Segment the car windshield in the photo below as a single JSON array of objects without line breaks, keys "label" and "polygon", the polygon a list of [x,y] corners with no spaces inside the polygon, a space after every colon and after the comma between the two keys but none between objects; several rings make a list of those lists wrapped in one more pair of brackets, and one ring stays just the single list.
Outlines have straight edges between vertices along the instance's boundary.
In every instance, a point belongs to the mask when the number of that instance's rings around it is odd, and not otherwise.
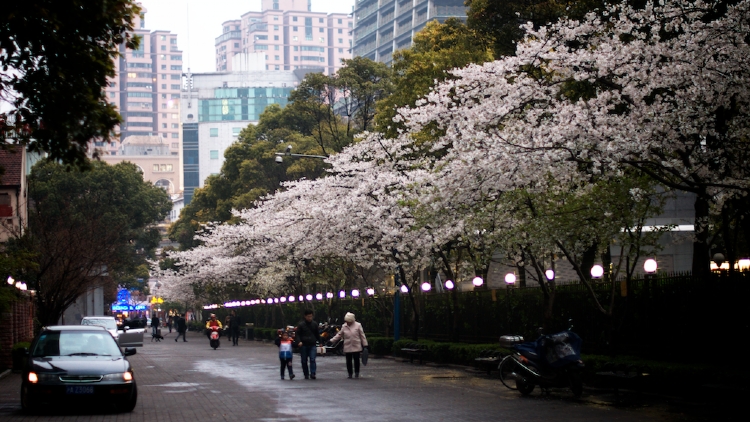
[{"label": "car windshield", "polygon": [[44,331],[40,336],[32,352],[32,357],[61,356],[121,356],[120,350],[113,338],[108,332],[104,331],[93,332],[87,331]]},{"label": "car windshield", "polygon": [[90,325],[101,326],[109,330],[116,330],[117,326],[114,319],[102,318],[85,318],[81,321],[81,325]]}]

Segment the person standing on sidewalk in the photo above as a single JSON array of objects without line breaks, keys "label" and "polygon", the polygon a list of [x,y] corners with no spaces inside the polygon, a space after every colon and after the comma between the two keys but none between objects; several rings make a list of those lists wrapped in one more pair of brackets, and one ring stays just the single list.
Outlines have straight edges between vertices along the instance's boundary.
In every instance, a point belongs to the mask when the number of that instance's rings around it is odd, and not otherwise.
[{"label": "person standing on sidewalk", "polygon": [[339,340],[344,341],[343,349],[346,357],[346,363],[348,374],[348,378],[352,378],[352,374],[354,373],[355,378],[359,378],[360,366],[360,354],[365,347],[369,346],[361,324],[355,320],[355,315],[349,311],[345,316],[345,322],[340,331],[330,340],[334,344]]},{"label": "person standing on sidewalk", "polygon": [[228,328],[229,330],[229,335],[232,341],[234,346],[238,345],[239,332],[240,328],[240,318],[235,314],[237,313],[232,309],[230,316]]},{"label": "person standing on sidewalk", "polygon": [[169,330],[170,335],[171,334],[174,322],[174,316],[172,315],[170,315],[167,320],[167,326]]},{"label": "person standing on sidewalk", "polygon": [[[317,322],[313,320],[313,311],[308,309],[304,311],[304,319],[298,323],[296,331],[296,339],[300,351],[302,367],[305,379],[316,379],[316,365],[317,343],[320,339],[319,327]],[[309,368],[308,365],[308,358],[309,360]]]},{"label": "person standing on sidewalk", "polygon": [[175,339],[176,343],[181,335],[182,337],[184,342],[186,342],[186,336],[185,336],[187,328],[185,319],[182,315],[178,315],[177,318],[176,326],[178,334]]}]

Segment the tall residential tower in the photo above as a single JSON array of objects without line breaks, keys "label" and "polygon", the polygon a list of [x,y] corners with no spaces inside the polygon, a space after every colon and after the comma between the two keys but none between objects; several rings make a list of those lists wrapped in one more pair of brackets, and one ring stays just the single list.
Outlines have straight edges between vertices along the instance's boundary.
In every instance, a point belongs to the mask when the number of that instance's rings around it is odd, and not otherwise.
[{"label": "tall residential tower", "polygon": [[247,12],[239,19],[224,22],[222,34],[215,39],[216,57],[216,71],[229,72],[233,70],[233,57],[240,53],[264,53],[266,70],[282,70],[317,69],[331,76],[342,66],[341,60],[351,58],[353,21],[351,15],[340,13],[311,12],[311,0],[261,0],[261,12]]}]

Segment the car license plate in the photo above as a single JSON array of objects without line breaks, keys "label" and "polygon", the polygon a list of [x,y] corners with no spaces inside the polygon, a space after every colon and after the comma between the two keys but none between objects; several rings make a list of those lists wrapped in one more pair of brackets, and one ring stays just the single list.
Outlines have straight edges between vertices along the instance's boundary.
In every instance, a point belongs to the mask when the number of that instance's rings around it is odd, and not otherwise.
[{"label": "car license plate", "polygon": [[94,387],[92,386],[66,386],[66,394],[93,394],[94,392]]}]

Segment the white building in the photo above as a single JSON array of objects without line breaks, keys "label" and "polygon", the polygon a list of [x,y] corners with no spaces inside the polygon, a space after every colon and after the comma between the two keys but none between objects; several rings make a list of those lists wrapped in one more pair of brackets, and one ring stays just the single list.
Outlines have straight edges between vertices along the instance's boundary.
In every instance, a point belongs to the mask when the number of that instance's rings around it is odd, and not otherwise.
[{"label": "white building", "polygon": [[238,65],[234,67],[248,70],[224,73],[210,73],[186,74],[182,92],[180,106],[183,135],[184,204],[188,206],[196,188],[203,187],[207,176],[220,173],[224,160],[224,152],[237,138],[243,128],[250,124],[257,124],[260,116],[267,106],[273,104],[286,105],[291,92],[305,74],[299,71],[266,71],[263,54],[251,55],[238,54],[234,58]]}]

